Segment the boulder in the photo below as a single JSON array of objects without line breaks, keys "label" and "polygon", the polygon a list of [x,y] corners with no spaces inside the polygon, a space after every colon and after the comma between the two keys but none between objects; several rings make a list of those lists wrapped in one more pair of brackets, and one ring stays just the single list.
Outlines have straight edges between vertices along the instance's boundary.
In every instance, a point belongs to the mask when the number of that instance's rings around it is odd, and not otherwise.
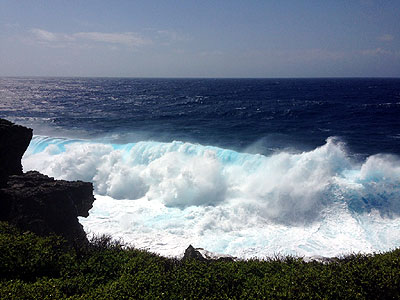
[{"label": "boulder", "polygon": [[183,257],[182,260],[191,260],[193,259],[201,261],[207,261],[207,259],[203,257],[203,255],[191,245],[189,245],[187,249],[186,249]]},{"label": "boulder", "polygon": [[215,253],[205,250],[202,248],[195,248],[191,245],[189,245],[189,246],[185,251],[184,255],[182,259],[183,261],[188,260],[192,260],[192,259],[200,261],[209,261],[207,262],[214,261],[235,261],[236,257],[233,257],[229,255],[219,254]]}]

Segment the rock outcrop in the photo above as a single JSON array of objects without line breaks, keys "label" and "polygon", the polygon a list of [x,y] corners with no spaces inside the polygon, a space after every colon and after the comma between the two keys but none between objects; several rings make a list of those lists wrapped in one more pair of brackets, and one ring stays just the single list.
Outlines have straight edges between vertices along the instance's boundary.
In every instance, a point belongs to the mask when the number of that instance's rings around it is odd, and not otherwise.
[{"label": "rock outcrop", "polygon": [[94,200],[92,184],[80,181],[70,182],[62,180],[55,180],[49,177],[34,171],[23,174],[10,176],[6,186],[0,189],[1,204],[0,211],[0,219],[5,220],[25,230],[29,230],[40,235],[46,235],[53,233],[64,236],[68,241],[80,243],[86,240],[86,235],[81,225],[77,220],[78,215],[87,217]]},{"label": "rock outcrop", "polygon": [[207,261],[207,259],[197,250],[191,245],[189,245],[187,249],[186,249],[183,257],[182,260],[193,260],[191,259],[202,261]]},{"label": "rock outcrop", "polygon": [[28,230],[41,235],[46,235],[53,233],[63,236],[69,241],[75,244],[87,243],[86,234],[78,220],[78,216],[87,217],[94,200],[92,183],[77,181],[72,182],[54,179],[35,171],[22,173],[21,158],[28,145],[32,135],[31,129],[16,125],[8,121],[0,119],[0,139],[1,143],[0,162],[0,173],[2,177],[2,185],[0,185],[0,220],[9,222],[24,230]]},{"label": "rock outcrop", "polygon": [[31,140],[32,136],[32,129],[27,128],[19,125],[16,125],[8,120],[0,119],[0,187],[6,184],[8,176],[13,175],[17,175],[22,174],[22,170],[21,159],[29,144]]},{"label": "rock outcrop", "polygon": [[202,248],[195,248],[191,245],[189,245],[189,246],[185,251],[184,255],[182,259],[183,261],[188,260],[194,260],[210,262],[211,261],[235,261],[237,258],[229,255],[213,253]]}]

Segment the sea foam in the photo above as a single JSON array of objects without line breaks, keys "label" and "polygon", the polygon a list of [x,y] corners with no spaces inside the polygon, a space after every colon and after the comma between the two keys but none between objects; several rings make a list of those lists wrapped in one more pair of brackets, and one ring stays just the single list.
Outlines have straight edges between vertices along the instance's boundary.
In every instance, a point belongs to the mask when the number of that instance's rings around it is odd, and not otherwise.
[{"label": "sea foam", "polygon": [[35,136],[23,158],[24,171],[35,169],[59,179],[92,181],[97,199],[87,219],[80,219],[86,231],[94,233],[109,233],[139,247],[170,256],[179,256],[189,244],[212,251],[242,257],[262,257],[279,253],[284,254],[332,256],[350,252],[368,252],[388,250],[400,245],[400,162],[398,157],[387,155],[374,155],[359,163],[352,161],[345,149],[345,145],[335,138],[329,138],[324,145],[308,152],[296,153],[281,152],[268,156],[236,152],[232,150],[175,141],[170,143],[146,141],[127,144],[112,144],[99,141],[78,140]]}]

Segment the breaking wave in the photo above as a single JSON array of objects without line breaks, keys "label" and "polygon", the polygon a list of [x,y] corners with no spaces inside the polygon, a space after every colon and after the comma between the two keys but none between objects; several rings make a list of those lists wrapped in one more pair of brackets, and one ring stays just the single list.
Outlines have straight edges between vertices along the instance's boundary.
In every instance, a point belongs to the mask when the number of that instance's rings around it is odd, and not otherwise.
[{"label": "breaking wave", "polygon": [[177,256],[190,244],[213,251],[242,257],[267,256],[275,253],[305,255],[320,255],[331,256],[354,251],[370,252],[386,250],[400,246],[400,160],[397,156],[380,154],[371,156],[361,163],[352,161],[341,141],[335,138],[329,138],[324,145],[308,152],[298,153],[279,152],[269,156],[249,154],[210,146],[180,142],[163,143],[147,141],[125,144],[113,144],[96,141],[80,140],[35,136],[23,158],[24,171],[34,169],[58,179],[92,181],[97,199],[88,219],[80,219],[86,231],[97,233],[109,233],[139,247],[166,255]]}]

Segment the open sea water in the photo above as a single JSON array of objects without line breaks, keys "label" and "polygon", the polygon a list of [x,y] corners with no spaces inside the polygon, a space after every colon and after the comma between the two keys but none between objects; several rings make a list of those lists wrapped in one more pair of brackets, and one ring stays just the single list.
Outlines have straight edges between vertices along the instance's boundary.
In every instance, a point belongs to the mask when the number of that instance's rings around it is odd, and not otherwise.
[{"label": "open sea water", "polygon": [[400,79],[140,79],[118,78],[0,78],[0,117],[33,128],[35,136],[23,158],[24,171],[36,170],[58,179],[91,181],[94,185],[96,200],[88,218],[79,219],[89,234],[109,234],[135,246],[168,256],[180,256],[189,244],[215,252],[246,258],[271,256],[277,254],[337,256],[348,253],[386,251],[400,246]]}]

